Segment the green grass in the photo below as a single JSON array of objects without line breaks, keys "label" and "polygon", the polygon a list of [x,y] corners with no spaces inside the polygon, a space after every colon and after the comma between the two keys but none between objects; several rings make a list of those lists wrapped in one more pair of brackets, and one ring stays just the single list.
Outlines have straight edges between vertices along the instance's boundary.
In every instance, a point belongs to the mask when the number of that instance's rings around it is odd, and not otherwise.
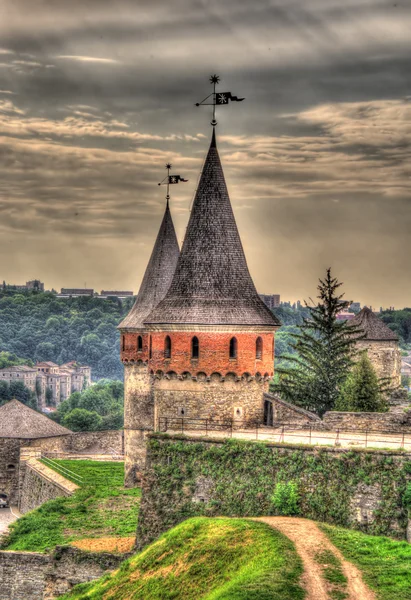
[{"label": "green grass", "polygon": [[2,545],[2,549],[12,550],[46,552],[59,545],[87,537],[118,536],[133,536],[136,530],[139,501],[141,493],[139,488],[123,489],[124,463],[68,460],[58,460],[60,465],[83,477],[82,487],[71,497],[62,497],[47,502],[38,508],[26,514],[10,526],[10,532]]},{"label": "green grass", "polygon": [[329,550],[321,550],[315,557],[316,562],[322,567],[322,575],[329,585],[329,597],[333,600],[345,600],[348,595],[346,590],[347,588],[347,579],[342,570],[341,562],[335,554]]},{"label": "green grass", "polygon": [[306,596],[298,582],[303,568],[292,543],[283,535],[266,524],[242,519],[196,517],[185,521],[167,532],[144,550],[123,563],[119,571],[105,576],[98,581],[79,585],[63,598],[67,600],[104,599],[129,600],[301,600]]},{"label": "green grass", "polygon": [[375,591],[378,600],[411,600],[411,545],[406,542],[396,541],[386,537],[366,535],[360,532],[322,524],[320,528],[324,531],[334,545],[341,551],[345,558],[357,566],[361,570],[365,582]]}]

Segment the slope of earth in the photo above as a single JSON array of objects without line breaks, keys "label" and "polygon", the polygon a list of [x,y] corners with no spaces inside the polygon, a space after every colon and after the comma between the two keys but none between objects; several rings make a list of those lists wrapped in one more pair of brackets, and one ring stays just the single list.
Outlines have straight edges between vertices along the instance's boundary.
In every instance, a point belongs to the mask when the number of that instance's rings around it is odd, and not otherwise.
[{"label": "slope of earth", "polygon": [[[123,488],[124,464],[117,462],[101,462],[69,460],[54,461],[83,478],[81,486],[72,497],[64,497],[49,501],[38,508],[26,514],[10,526],[9,533],[2,543],[2,549],[11,550],[45,552],[52,550],[56,545],[62,545],[86,538],[102,538],[112,537],[116,539],[135,535],[138,511],[141,492],[139,488],[127,489]],[[64,472],[65,476],[70,479],[68,473]]]},{"label": "slope of earth", "polygon": [[360,532],[327,525],[320,525],[321,529],[341,552],[344,557],[353,563],[360,569],[367,584],[376,591],[376,599],[381,600],[411,600],[411,545],[404,541],[397,541],[386,537],[366,535]]},{"label": "slope of earth", "polygon": [[79,585],[63,599],[68,600],[102,599],[130,600],[304,600],[305,594],[299,583],[302,572],[302,564],[291,542],[278,531],[262,523],[242,519],[196,517],[183,522],[167,532],[141,552],[124,562],[119,570],[95,582]]},{"label": "slope of earth", "polygon": [[306,600],[376,600],[376,596],[367,586],[362,579],[361,572],[352,564],[344,559],[341,554],[318,527],[316,523],[307,519],[288,517],[262,517],[257,520],[268,524],[281,532],[294,542],[297,551],[303,562],[304,570],[302,582],[307,593]]}]

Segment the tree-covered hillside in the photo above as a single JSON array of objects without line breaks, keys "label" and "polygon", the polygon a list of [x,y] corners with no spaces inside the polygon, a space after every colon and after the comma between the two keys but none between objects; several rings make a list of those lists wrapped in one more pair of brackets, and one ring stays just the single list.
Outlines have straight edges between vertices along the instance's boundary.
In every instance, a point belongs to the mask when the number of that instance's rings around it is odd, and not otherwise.
[{"label": "tree-covered hillside", "polygon": [[133,299],[129,299],[123,303],[117,300],[106,300],[88,297],[61,299],[51,292],[41,293],[29,292],[22,294],[11,294],[7,292],[0,292],[0,351],[7,351],[27,360],[36,361],[48,360],[59,364],[72,360],[91,366],[93,379],[103,378],[123,379],[123,371],[119,356],[119,334],[116,328],[121,319],[130,309]]}]

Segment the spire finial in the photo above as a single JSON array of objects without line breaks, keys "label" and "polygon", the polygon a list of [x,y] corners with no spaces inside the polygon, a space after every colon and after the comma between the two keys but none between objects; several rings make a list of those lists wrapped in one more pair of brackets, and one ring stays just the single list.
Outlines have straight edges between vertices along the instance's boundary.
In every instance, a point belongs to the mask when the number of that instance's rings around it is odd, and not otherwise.
[{"label": "spire finial", "polygon": [[188,182],[188,180],[183,178],[179,175],[170,175],[170,171],[172,167],[172,163],[168,163],[164,166],[167,170],[167,175],[158,185],[166,184],[167,186],[166,199],[166,208],[169,208],[169,203],[170,197],[169,188],[170,184],[176,184],[180,182]]},{"label": "spire finial", "polygon": [[[228,105],[230,100],[240,102],[246,98],[239,98],[231,94],[231,92],[221,93],[216,93],[216,86],[220,81],[220,77],[215,74],[210,77],[209,81],[213,86],[213,92],[210,94],[203,100],[199,103],[195,103],[197,107],[201,105],[209,105],[213,106],[213,117],[210,123],[214,129],[217,124],[216,115],[216,105]],[[212,102],[206,102],[211,98],[212,96]]]}]

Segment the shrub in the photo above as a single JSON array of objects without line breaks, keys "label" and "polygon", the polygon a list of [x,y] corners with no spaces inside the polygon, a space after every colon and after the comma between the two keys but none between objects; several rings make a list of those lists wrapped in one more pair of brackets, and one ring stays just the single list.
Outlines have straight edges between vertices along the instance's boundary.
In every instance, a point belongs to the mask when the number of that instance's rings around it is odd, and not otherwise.
[{"label": "shrub", "polygon": [[299,514],[299,501],[300,497],[297,483],[292,481],[286,482],[278,482],[276,485],[273,496],[271,498],[272,503],[276,511],[283,516],[294,516]]}]

